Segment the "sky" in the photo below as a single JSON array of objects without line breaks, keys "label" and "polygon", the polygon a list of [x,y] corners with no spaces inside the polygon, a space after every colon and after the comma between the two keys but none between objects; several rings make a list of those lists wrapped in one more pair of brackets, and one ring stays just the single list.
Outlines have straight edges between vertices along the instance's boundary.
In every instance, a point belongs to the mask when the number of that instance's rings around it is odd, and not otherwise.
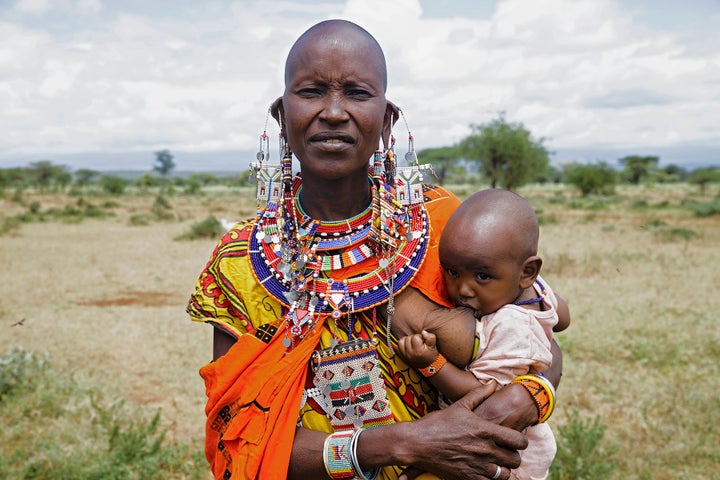
[{"label": "sky", "polygon": [[[255,156],[270,103],[282,94],[284,61],[292,42],[312,24],[330,18],[343,18],[360,24],[378,39],[387,57],[389,81],[387,97],[402,108],[407,124],[399,121],[395,131],[400,159],[406,147],[407,127],[412,132],[417,149],[452,145],[471,133],[471,125],[481,125],[503,114],[508,121],[521,123],[550,151],[553,164],[605,161],[613,165],[625,155],[658,155],[661,165],[675,164],[688,168],[720,164],[720,0],[308,0],[282,1],[260,0],[0,0],[0,168],[22,166],[43,159],[74,169],[119,170],[152,170],[155,150],[170,149],[179,171],[242,171]],[[275,136],[278,129],[270,118],[266,131]]]}]

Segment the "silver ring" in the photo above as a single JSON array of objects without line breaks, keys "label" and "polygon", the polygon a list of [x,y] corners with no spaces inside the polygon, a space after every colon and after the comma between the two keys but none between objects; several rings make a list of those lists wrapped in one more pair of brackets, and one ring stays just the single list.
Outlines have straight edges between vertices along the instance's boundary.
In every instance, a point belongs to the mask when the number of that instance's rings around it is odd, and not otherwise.
[{"label": "silver ring", "polygon": [[498,465],[497,468],[495,475],[492,478],[492,480],[496,480],[499,479],[502,473],[502,467]]}]

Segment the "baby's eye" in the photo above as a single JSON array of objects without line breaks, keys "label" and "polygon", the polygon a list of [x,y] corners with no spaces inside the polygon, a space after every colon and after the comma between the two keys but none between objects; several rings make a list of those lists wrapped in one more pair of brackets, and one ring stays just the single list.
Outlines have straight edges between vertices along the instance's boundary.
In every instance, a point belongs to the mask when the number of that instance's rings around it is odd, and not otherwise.
[{"label": "baby's eye", "polygon": [[478,272],[475,276],[478,281],[482,281],[483,282],[488,281],[492,278],[489,274],[482,272]]},{"label": "baby's eye", "polygon": [[445,273],[452,278],[456,278],[458,277],[458,273],[453,269],[451,268],[445,268]]}]

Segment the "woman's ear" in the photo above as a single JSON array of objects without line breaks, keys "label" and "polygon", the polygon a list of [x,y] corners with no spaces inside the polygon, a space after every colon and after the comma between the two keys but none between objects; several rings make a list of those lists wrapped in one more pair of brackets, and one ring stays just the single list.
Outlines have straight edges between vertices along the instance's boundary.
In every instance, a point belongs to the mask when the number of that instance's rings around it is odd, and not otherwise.
[{"label": "woman's ear", "polygon": [[539,256],[535,255],[527,258],[523,263],[521,268],[520,283],[520,287],[524,289],[532,286],[539,274],[542,266],[542,260]]},{"label": "woman's ear", "polygon": [[383,145],[387,148],[389,141],[392,129],[392,127],[399,118],[399,109],[393,102],[387,101],[387,104],[384,119],[382,133],[382,137]]},{"label": "woman's ear", "polygon": [[272,104],[270,108],[270,112],[273,117],[277,122],[281,130],[284,130],[285,121],[284,120],[284,111],[282,101],[282,97],[278,97]]}]

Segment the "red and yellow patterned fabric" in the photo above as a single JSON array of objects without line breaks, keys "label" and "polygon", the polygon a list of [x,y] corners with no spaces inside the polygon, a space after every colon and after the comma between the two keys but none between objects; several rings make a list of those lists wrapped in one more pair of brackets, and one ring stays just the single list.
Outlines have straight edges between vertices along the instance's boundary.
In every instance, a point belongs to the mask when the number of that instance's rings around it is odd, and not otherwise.
[{"label": "red and yellow patterned fabric", "polygon": [[[308,373],[308,360],[314,350],[329,347],[333,337],[348,338],[344,330],[335,329],[333,321],[321,321],[287,356],[279,338],[284,337],[283,307],[264,289],[253,274],[248,254],[248,240],[256,220],[251,219],[232,228],[219,242],[197,283],[187,309],[192,320],[211,323],[239,339],[226,355],[203,367],[200,372],[205,381],[207,397],[206,455],[216,477],[230,479],[285,478],[297,419],[304,427],[332,433],[329,420],[311,399],[300,410],[303,388],[312,384],[312,372]],[[380,306],[376,316],[374,309],[355,313],[353,338],[369,339],[375,329],[380,340],[378,354],[389,403],[396,422],[416,419],[437,408],[437,394],[425,378],[392,353],[386,342],[387,334],[383,320],[384,306]],[[424,186],[425,206],[430,221],[429,242],[424,261],[410,284],[439,305],[451,306],[444,287],[438,254],[438,242],[446,220],[461,202],[453,195],[440,187]],[[332,273],[336,277],[349,278],[377,268],[377,258],[369,258],[363,262]],[[387,467],[382,470],[381,479],[397,479],[399,468]]]}]

